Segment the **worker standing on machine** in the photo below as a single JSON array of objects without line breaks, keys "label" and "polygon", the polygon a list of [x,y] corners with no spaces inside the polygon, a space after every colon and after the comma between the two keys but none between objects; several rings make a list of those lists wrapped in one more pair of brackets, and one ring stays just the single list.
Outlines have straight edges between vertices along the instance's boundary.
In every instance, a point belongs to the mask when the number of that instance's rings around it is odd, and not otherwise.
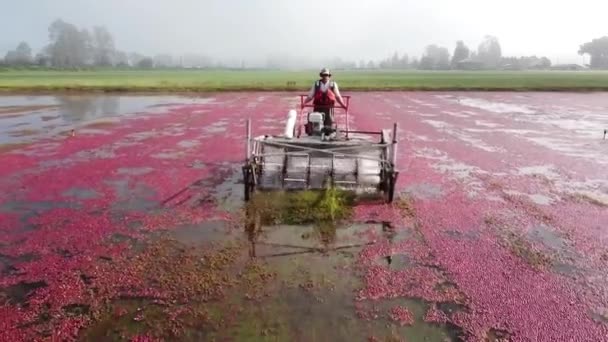
[{"label": "worker standing on machine", "polygon": [[333,131],[332,127],[333,123],[333,109],[336,101],[340,104],[342,108],[347,108],[339,92],[338,84],[334,81],[330,81],[331,73],[328,68],[323,68],[319,74],[321,78],[314,83],[310,90],[308,95],[304,101],[305,104],[313,100],[314,112],[319,112],[324,113],[324,126]]}]

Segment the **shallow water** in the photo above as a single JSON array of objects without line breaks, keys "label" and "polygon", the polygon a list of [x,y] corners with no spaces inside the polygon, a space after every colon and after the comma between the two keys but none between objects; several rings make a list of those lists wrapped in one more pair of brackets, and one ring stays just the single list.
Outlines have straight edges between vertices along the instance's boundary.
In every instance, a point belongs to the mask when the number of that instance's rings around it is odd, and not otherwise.
[{"label": "shallow water", "polygon": [[33,96],[0,96],[0,144],[31,142],[43,137],[47,138],[56,136],[72,129],[82,130],[88,127],[108,128],[118,123],[118,118],[136,115],[146,115],[169,112],[172,108],[186,105],[207,104],[214,100],[208,97],[152,96],[95,95]]},{"label": "shallow water", "polygon": [[[285,112],[294,104],[291,94],[218,94],[202,98],[171,96],[0,96],[0,170],[2,174],[0,200],[0,299],[40,306],[4,306],[10,327],[24,327],[0,332],[0,339],[15,340],[15,331],[68,331],[74,321],[97,303],[87,296],[94,288],[104,299],[132,310],[124,317],[96,323],[83,336],[104,336],[123,325],[142,333],[156,321],[133,321],[139,310],[168,324],[166,308],[142,299],[113,299],[114,284],[132,280],[127,272],[98,272],[165,233],[187,247],[195,246],[216,247],[225,243],[242,242],[241,259],[233,265],[236,270],[251,261],[277,277],[254,288],[268,294],[258,300],[242,299],[244,292],[230,292],[226,302],[212,304],[214,314],[228,312],[226,305],[237,303],[244,308],[235,325],[218,331],[202,326],[191,340],[200,340],[210,336],[260,340],[362,340],[373,336],[380,340],[396,335],[412,340],[453,341],[460,330],[455,325],[425,323],[423,317],[434,306],[476,337],[499,338],[509,326],[524,339],[570,340],[575,333],[593,340],[605,329],[591,320],[608,307],[604,267],[608,192],[604,155],[608,144],[597,135],[608,122],[602,112],[608,109],[606,96],[581,94],[451,94],[397,93],[358,94],[352,122],[357,129],[382,129],[400,122],[399,191],[412,202],[386,206],[378,203],[358,206],[354,221],[331,225],[266,225],[254,231],[238,222],[243,206],[242,163],[246,117],[254,118],[254,135],[280,133]],[[414,324],[401,326],[389,314],[396,308],[407,308],[413,316]],[[531,267],[530,257],[547,256],[550,263],[541,271]],[[500,235],[512,232],[518,246],[502,247]],[[27,318],[46,317],[48,308],[54,310],[48,325]]]}]

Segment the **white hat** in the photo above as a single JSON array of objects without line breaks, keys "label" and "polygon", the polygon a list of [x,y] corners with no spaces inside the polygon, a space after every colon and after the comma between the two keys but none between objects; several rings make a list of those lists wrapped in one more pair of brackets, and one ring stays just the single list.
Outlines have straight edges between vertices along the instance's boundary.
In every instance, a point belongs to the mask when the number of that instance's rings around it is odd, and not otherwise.
[{"label": "white hat", "polygon": [[327,68],[323,68],[322,70],[321,68],[320,75],[325,74],[329,74],[331,77],[331,73],[329,69]]}]

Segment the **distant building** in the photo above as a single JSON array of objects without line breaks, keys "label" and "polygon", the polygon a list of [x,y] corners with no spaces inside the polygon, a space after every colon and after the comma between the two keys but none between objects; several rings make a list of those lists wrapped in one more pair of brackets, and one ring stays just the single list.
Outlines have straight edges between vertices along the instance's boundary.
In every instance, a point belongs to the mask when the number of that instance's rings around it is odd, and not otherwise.
[{"label": "distant building", "polygon": [[512,70],[510,71],[517,70],[522,70],[522,67],[520,65],[513,63],[508,63],[510,64],[505,64],[502,66],[502,70]]},{"label": "distant building", "polygon": [[479,70],[483,69],[484,65],[483,62],[469,58],[466,58],[456,63],[457,69],[466,70]]},{"label": "distant building", "polygon": [[558,64],[560,65],[555,65],[551,67],[551,70],[585,70],[586,68],[580,65],[576,64]]}]

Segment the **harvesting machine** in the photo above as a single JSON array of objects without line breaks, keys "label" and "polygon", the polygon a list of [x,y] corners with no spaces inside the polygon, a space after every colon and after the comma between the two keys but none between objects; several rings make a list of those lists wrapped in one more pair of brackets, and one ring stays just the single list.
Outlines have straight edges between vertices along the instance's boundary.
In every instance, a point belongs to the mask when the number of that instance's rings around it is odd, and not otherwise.
[{"label": "harvesting machine", "polygon": [[[350,130],[349,119],[350,96],[343,96],[345,107],[335,107],[327,108],[333,116],[337,108],[342,112],[335,116],[331,126],[324,126],[325,113],[310,110],[319,106],[304,104],[305,95],[300,95],[300,115],[294,110],[290,110],[287,117],[284,134],[276,136],[266,135],[252,136],[251,118],[247,120],[246,131],[246,160],[242,168],[244,180],[244,197],[247,202],[255,192],[279,190],[288,191],[325,189],[330,186],[349,191],[354,191],[358,194],[365,193],[380,194],[387,203],[393,202],[396,182],[399,172],[396,167],[397,151],[397,123],[392,128],[379,131]],[[343,123],[342,128],[337,124],[338,120]]]}]

